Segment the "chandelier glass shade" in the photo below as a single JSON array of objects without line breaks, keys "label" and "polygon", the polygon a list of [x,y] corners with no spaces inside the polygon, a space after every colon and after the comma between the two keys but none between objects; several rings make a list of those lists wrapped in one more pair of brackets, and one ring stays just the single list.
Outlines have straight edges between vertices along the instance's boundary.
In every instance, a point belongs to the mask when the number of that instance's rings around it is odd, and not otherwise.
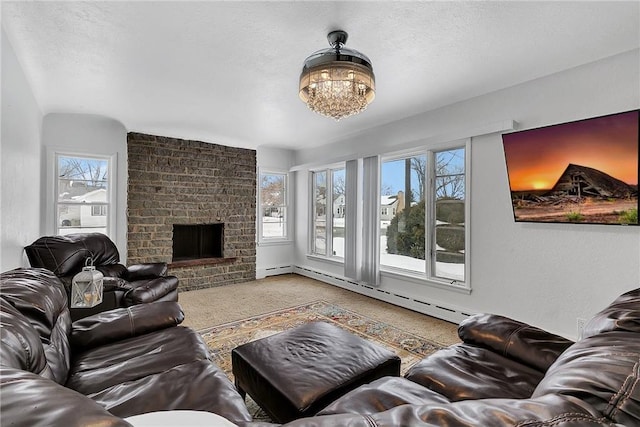
[{"label": "chandelier glass shade", "polygon": [[306,59],[300,77],[299,96],[312,111],[337,120],[363,112],[375,97],[375,78],[370,60],[363,54],[357,51],[343,47],[348,37],[347,33],[343,31],[332,31],[327,37],[332,47],[314,53]]}]

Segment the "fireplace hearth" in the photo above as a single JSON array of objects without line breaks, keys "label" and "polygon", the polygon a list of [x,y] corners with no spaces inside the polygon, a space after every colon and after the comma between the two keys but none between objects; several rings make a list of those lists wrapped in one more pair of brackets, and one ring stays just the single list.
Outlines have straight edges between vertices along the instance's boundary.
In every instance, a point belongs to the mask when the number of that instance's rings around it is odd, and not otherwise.
[{"label": "fireplace hearth", "polygon": [[181,261],[197,260],[213,258],[223,258],[224,238],[224,223],[215,223],[213,224],[179,225],[173,224],[173,251],[172,262]]}]

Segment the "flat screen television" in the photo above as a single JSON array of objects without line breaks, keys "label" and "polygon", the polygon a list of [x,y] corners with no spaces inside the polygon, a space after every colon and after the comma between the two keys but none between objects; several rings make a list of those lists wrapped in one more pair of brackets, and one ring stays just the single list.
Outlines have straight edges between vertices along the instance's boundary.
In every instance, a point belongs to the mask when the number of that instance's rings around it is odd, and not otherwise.
[{"label": "flat screen television", "polygon": [[638,198],[640,110],[635,110],[538,128],[512,132],[502,135],[514,218],[516,222],[573,223],[594,224],[638,225]]}]

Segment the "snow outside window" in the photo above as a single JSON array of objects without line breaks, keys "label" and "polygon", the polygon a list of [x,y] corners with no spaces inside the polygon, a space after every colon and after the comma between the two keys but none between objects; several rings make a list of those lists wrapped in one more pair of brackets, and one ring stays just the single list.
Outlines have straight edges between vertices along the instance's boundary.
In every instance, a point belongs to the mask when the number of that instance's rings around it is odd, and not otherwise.
[{"label": "snow outside window", "polygon": [[337,168],[315,171],[311,173],[312,183],[312,230],[311,253],[317,255],[344,258],[345,242],[346,195],[345,168]]},{"label": "snow outside window", "polygon": [[288,178],[287,173],[277,173],[265,172],[260,174],[260,185],[259,190],[260,204],[259,223],[261,240],[283,240],[288,238],[288,190],[287,186]]},{"label": "snow outside window", "polygon": [[82,232],[98,232],[109,235],[109,216],[112,211],[109,192],[111,185],[111,164],[109,157],[77,156],[56,154],[56,196],[54,200],[55,221],[56,225],[55,229],[58,235],[63,235]]},{"label": "snow outside window", "polygon": [[427,278],[443,283],[464,285],[466,273],[468,230],[465,219],[466,211],[466,170],[465,147],[455,147],[450,149],[427,151],[410,156],[389,158],[381,163],[380,198],[381,207],[380,230],[380,265],[388,271],[402,272]]}]

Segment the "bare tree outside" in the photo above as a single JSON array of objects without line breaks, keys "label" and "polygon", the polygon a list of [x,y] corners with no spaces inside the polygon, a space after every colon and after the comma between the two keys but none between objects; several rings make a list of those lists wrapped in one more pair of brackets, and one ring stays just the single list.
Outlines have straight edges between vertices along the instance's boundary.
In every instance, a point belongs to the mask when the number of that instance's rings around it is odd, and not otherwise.
[{"label": "bare tree outside", "polygon": [[464,149],[455,149],[436,153],[435,176],[436,174],[435,188],[436,200],[446,198],[462,200],[465,198],[465,172]]},{"label": "bare tree outside", "polygon": [[[442,152],[436,153],[436,158],[435,173],[436,177],[435,188],[436,199],[448,198],[459,199],[464,199],[465,194],[464,179],[464,150],[449,150]],[[411,158],[411,169],[414,171],[417,178],[417,195],[416,190],[412,190],[412,194],[415,200],[421,200],[420,196],[425,194],[424,190],[426,181],[426,156],[416,156]]]},{"label": "bare tree outside", "polygon": [[261,176],[260,193],[262,205],[264,209],[264,215],[269,215],[267,207],[279,207],[285,204],[284,196],[285,196],[285,175],[265,174]]},{"label": "bare tree outside", "polygon": [[58,169],[59,179],[79,182],[83,182],[89,188],[94,189],[105,188],[108,176],[108,166],[104,160],[96,160],[73,157],[59,157]]}]

